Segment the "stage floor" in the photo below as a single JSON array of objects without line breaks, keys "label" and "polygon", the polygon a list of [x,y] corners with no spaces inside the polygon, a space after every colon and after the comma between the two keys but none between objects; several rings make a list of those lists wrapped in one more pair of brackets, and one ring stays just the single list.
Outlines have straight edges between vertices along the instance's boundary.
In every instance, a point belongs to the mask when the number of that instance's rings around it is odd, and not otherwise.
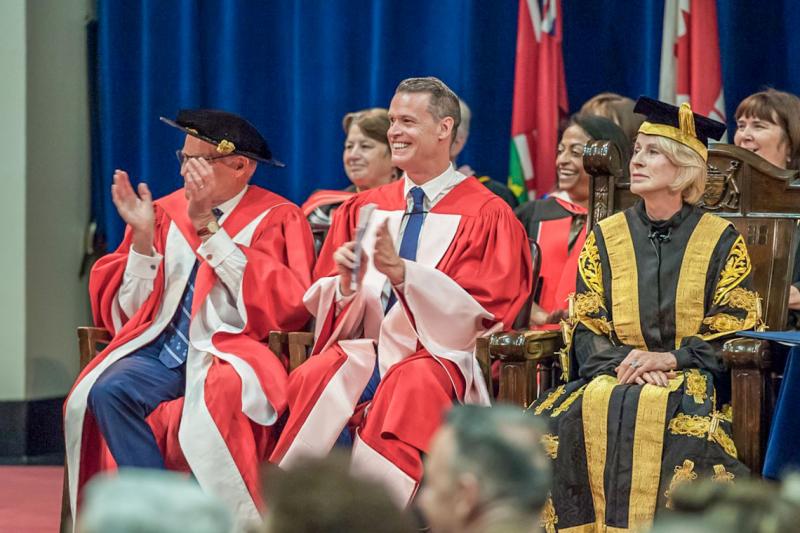
[{"label": "stage floor", "polygon": [[0,533],[57,533],[59,529],[63,480],[63,466],[0,466]]}]

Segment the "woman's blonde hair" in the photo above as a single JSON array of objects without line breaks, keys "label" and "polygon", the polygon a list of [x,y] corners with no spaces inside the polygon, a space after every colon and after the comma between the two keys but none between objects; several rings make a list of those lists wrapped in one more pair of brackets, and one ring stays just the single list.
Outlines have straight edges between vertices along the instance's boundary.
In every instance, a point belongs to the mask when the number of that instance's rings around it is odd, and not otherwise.
[{"label": "woman's blonde hair", "polygon": [[700,155],[689,147],[668,138],[656,135],[656,146],[667,158],[673,164],[679,168],[675,182],[669,187],[673,191],[681,191],[684,201],[694,205],[702,198],[705,189],[707,174],[707,168],[706,163]]}]

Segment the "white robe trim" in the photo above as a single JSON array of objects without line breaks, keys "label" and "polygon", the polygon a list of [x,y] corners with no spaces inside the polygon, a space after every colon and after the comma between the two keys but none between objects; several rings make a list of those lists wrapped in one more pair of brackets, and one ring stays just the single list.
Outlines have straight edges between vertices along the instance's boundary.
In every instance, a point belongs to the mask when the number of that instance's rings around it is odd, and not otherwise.
[{"label": "white robe trim", "polygon": [[337,439],[354,411],[361,393],[369,382],[375,363],[375,352],[373,342],[368,339],[341,341],[340,346],[347,356],[345,362],[332,377],[311,410],[295,438],[279,463],[280,468],[289,469],[308,458],[324,457],[333,447]]},{"label": "white robe trim", "polygon": [[387,489],[389,495],[398,507],[405,508],[415,494],[417,487],[416,481],[379,453],[368,445],[356,435],[353,446],[351,462],[351,472],[354,476],[379,483]]},{"label": "white robe trim", "polygon": [[[252,368],[236,356],[219,351],[210,341],[217,331],[240,332],[248,321],[240,289],[235,303],[231,302],[220,282],[215,284],[190,325],[190,345],[187,357],[186,393],[178,438],[186,460],[202,487],[221,498],[241,518],[247,521],[257,519],[259,514],[238,469],[205,404],[203,394],[204,380],[214,355],[230,363],[242,379],[242,398],[243,412],[254,421],[267,425],[274,423],[276,416],[275,410],[264,394]],[[73,521],[76,516],[76,502],[82,433],[89,392],[96,381],[110,365],[154,340],[170,322],[178,306],[197,257],[173,221],[169,228],[165,245],[168,259],[164,261],[165,286],[161,304],[150,327],[129,342],[118,347],[76,385],[66,405],[65,432],[69,478],[70,503]],[[249,245],[256,227],[271,210],[273,206],[263,212],[237,234],[233,239],[237,244]]]},{"label": "white robe trim", "polygon": [[[490,397],[474,354],[475,340],[478,336],[501,330],[503,325],[498,323],[488,331],[483,325],[484,319],[492,321],[494,317],[452,279],[436,268],[454,239],[461,219],[460,215],[428,213],[421,233],[416,262],[406,261],[406,276],[402,289],[411,315],[415,317],[416,330],[403,305],[399,302],[384,316],[381,295],[388,278],[374,267],[372,259],[377,229],[386,219],[397,249],[403,211],[375,210],[366,231],[362,245],[368,260],[362,285],[338,321],[336,329],[319,352],[338,342],[342,347],[345,340],[360,334],[364,338],[376,341],[381,376],[385,375],[390,367],[416,352],[418,340],[435,358],[449,359],[458,366],[466,381],[465,401],[489,405]],[[306,293],[304,301],[309,311],[317,317],[315,335],[319,338],[325,317],[334,307],[339,276],[318,279]],[[303,425],[314,429],[317,425],[309,418]],[[359,397],[362,387],[351,393]]]}]

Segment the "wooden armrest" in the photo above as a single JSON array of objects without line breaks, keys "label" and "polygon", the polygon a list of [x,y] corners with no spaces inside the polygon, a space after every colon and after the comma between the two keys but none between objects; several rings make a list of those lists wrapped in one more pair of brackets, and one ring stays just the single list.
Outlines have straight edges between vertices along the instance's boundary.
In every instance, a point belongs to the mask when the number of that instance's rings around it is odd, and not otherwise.
[{"label": "wooden armrest", "polygon": [[[490,367],[493,360],[500,361],[500,380],[497,400],[525,407],[535,400],[539,393],[553,385],[553,362],[562,343],[561,332],[553,330],[528,330],[493,334],[479,343],[478,358],[482,366],[486,366],[490,391],[492,387]],[[481,348],[485,351],[485,355],[481,355]]]},{"label": "wooden armrest", "polygon": [[289,359],[289,368],[290,372],[295,369],[308,359],[310,350],[314,347],[314,334],[311,332],[290,332],[288,335]]},{"label": "wooden armrest", "polygon": [[544,359],[554,357],[561,344],[561,333],[556,330],[527,330],[525,331],[516,331],[494,334],[489,337],[488,347],[490,358],[510,362],[538,361]]},{"label": "wooden armrest", "polygon": [[772,363],[772,359],[769,342],[750,338],[734,338],[725,343],[722,350],[722,356],[731,369],[731,388],[733,415],[733,438],[739,458],[743,462],[755,473],[760,473],[764,455],[772,408],[769,393],[769,376]]},{"label": "wooden armrest", "polygon": [[771,368],[772,364],[772,360],[769,342],[762,340],[742,337],[729,340],[723,344],[722,354],[723,358],[731,368],[744,368],[767,369]]},{"label": "wooden armrest", "polygon": [[94,358],[97,352],[97,345],[110,343],[112,336],[110,332],[104,328],[94,327],[78,327],[77,332],[79,344],[80,359],[79,362],[81,370]]}]

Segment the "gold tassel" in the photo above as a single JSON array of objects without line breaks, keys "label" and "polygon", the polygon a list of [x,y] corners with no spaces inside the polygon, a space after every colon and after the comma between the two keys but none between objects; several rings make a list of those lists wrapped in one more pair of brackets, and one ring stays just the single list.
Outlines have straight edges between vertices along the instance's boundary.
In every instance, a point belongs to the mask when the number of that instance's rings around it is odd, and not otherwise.
[{"label": "gold tassel", "polygon": [[680,105],[679,112],[679,129],[684,134],[695,138],[697,137],[695,127],[695,123],[693,113],[690,105],[687,101]]}]

